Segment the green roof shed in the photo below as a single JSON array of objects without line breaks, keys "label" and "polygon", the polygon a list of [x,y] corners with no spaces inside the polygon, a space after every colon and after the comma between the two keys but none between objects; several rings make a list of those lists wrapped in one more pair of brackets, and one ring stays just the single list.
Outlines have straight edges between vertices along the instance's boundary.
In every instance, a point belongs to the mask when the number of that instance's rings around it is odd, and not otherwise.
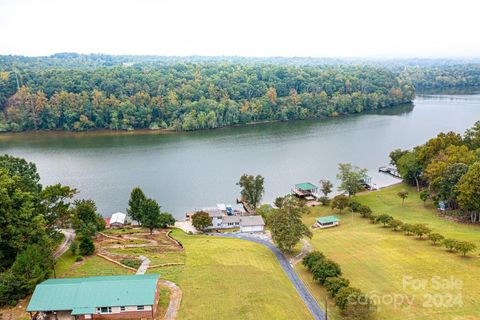
[{"label": "green roof shed", "polygon": [[295,184],[295,188],[302,191],[315,191],[319,188],[317,186],[309,182],[307,182],[303,183]]}]

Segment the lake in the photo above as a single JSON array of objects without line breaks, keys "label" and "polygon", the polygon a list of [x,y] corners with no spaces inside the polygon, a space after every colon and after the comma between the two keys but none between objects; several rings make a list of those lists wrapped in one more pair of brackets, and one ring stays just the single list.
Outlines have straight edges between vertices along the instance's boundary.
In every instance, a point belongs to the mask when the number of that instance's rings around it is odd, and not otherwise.
[{"label": "lake", "polygon": [[264,175],[266,190],[263,202],[272,202],[277,196],[289,193],[293,184],[308,181],[317,184],[320,179],[329,179],[335,181],[338,163],[348,162],[368,169],[374,183],[383,186],[396,182],[394,178],[378,173],[378,167],[389,163],[388,153],[396,148],[410,148],[427,140],[442,131],[452,131],[462,132],[480,118],[480,94],[467,95],[418,95],[413,104],[376,112],[335,118],[263,124],[186,133],[107,133],[103,132],[83,133],[44,133],[0,134],[0,154],[6,153],[25,158],[36,163],[44,185],[60,183],[74,187],[81,191],[79,197],[90,198],[96,202],[100,213],[107,216],[116,211],[125,211],[131,189],[139,185],[148,196],[157,200],[164,210],[173,213],[176,218],[183,218],[185,212],[219,203],[234,204],[240,188],[235,184],[243,173]]}]

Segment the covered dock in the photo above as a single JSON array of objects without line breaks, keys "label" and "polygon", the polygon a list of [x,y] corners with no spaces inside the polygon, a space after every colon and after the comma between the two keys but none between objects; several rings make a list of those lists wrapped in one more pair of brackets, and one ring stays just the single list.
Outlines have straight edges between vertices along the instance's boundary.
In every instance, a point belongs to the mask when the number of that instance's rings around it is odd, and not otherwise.
[{"label": "covered dock", "polygon": [[312,200],[317,198],[318,187],[315,185],[309,182],[303,182],[305,183],[301,183],[295,184],[294,188],[292,188],[292,193],[297,196],[302,198],[306,198],[310,197],[313,198]]}]

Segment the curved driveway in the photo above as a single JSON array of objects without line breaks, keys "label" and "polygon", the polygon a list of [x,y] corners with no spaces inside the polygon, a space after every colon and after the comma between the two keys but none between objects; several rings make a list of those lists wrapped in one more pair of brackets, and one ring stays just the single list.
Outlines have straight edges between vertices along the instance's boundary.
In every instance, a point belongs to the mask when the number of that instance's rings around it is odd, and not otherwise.
[{"label": "curved driveway", "polygon": [[275,255],[282,268],[296,289],[300,296],[303,300],[315,320],[325,320],[325,313],[310,293],[296,273],[282,252],[270,242],[256,238],[243,234],[212,233],[211,234],[216,236],[223,237],[241,239],[258,243],[266,247],[272,251]]},{"label": "curved driveway", "polygon": [[68,250],[71,244],[75,238],[75,230],[71,229],[62,229],[59,231],[65,235],[64,240],[54,253],[53,255],[54,259],[58,259],[64,253]]}]

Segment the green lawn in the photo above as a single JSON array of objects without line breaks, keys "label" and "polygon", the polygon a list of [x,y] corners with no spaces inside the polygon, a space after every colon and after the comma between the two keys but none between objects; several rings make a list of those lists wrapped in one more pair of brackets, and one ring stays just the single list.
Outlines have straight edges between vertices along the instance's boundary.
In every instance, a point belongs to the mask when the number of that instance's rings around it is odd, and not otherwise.
[{"label": "green lawn", "polygon": [[[350,213],[336,214],[341,220],[341,226],[323,230],[315,229],[311,242],[313,246],[341,265],[345,277],[349,278],[352,286],[357,287],[374,296],[382,297],[386,303],[380,303],[376,319],[476,319],[480,313],[480,296],[479,283],[480,265],[479,250],[465,258],[455,253],[448,252],[440,246],[433,246],[428,240],[418,240],[412,236],[408,237],[399,232],[394,232],[387,228],[371,224],[366,220]],[[398,185],[386,189],[357,196],[357,200],[370,206],[376,214],[387,213],[407,223],[427,223],[433,231],[455,239],[474,241],[480,248],[480,227],[463,225],[445,220],[437,216],[434,208],[430,205],[424,208],[415,190],[404,185]],[[462,283],[461,288],[434,290],[433,275],[445,279],[459,279]],[[311,277],[301,266],[297,266],[297,270],[302,278],[311,288],[317,299],[323,299],[325,295],[324,291],[311,281]],[[303,219],[307,225],[312,225],[316,216],[333,214],[329,208],[318,207],[312,209],[312,213]],[[414,301],[410,308],[406,302],[396,308],[387,302],[392,295],[413,297]],[[417,289],[403,283],[404,277],[411,277],[425,281],[425,288]],[[449,294],[456,298],[460,294],[464,305],[448,306]],[[406,188],[410,194],[403,207],[397,192]],[[436,294],[434,303],[430,306],[428,294]]]},{"label": "green lawn", "polygon": [[[146,273],[159,273],[161,278],[177,283],[183,291],[182,303],[179,312],[179,319],[311,319],[311,315],[278,263],[273,253],[263,246],[247,241],[199,235],[187,235],[183,231],[175,229],[171,235],[183,244],[184,251],[157,253],[158,248],[109,249],[117,253],[128,253],[133,255],[144,254],[152,257],[152,264],[167,262],[185,262],[184,266],[173,266],[149,269]],[[129,274],[128,270],[95,256],[75,264],[75,259],[68,250],[58,261],[56,270],[59,277],[82,277],[100,275]]]},{"label": "green lawn", "polygon": [[[176,229],[172,235],[183,244],[186,252],[186,263],[183,271],[179,276],[179,284],[183,292],[183,297],[178,319],[311,319],[311,315],[278,263],[272,252],[261,245],[241,240],[221,238],[198,235],[187,235]],[[162,274],[162,268],[157,270]]]}]

